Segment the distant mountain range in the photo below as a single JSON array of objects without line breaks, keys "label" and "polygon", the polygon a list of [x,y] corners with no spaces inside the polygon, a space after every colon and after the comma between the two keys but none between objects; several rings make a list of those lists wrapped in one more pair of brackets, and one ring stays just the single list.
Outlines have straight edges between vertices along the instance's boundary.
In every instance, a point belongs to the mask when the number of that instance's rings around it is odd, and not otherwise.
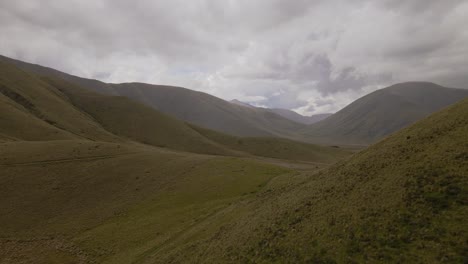
[{"label": "distant mountain range", "polygon": [[333,115],[328,114],[316,115],[310,117],[302,116],[291,110],[258,108],[236,100],[229,102],[208,94],[179,87],[133,83],[109,84],[95,80],[82,78],[71,75],[49,68],[4,57],[0,57],[4,61],[15,64],[19,68],[38,75],[63,80],[94,92],[106,95],[123,96],[150,107],[160,112],[189,123],[235,136],[250,137],[281,137],[308,142],[331,145],[344,144],[359,144],[366,145],[374,142],[435,112],[468,96],[468,90],[443,87],[432,83],[422,82],[411,82],[398,84],[376,91],[357,100]]},{"label": "distant mountain range", "polygon": [[[327,147],[301,143],[286,139],[272,138],[241,138],[220,133],[185,122],[163,113],[139,102],[123,96],[112,96],[100,94],[80,87],[61,78],[51,77],[39,77],[32,73],[24,71],[5,60],[0,60],[0,141],[88,140],[119,143],[138,142],[158,147],[194,153],[241,156],[252,155],[304,160],[311,159],[322,162],[328,159],[333,159],[335,154],[339,156],[347,152]],[[180,88],[175,90],[186,92]],[[240,144],[247,141],[250,144]]]},{"label": "distant mountain range", "polygon": [[44,76],[63,79],[69,82],[92,91],[107,95],[115,95],[124,96],[151,107],[156,110],[174,117],[181,120],[207,128],[237,136],[270,136],[294,138],[295,131],[305,127],[304,125],[290,120],[264,109],[240,107],[221,99],[208,94],[179,87],[146,84],[142,83],[133,83],[111,84],[105,83],[95,80],[87,79],[74,76],[48,68],[11,59],[2,56],[2,59],[10,62],[25,70]]},{"label": "distant mountain range", "polygon": [[[271,112],[279,115],[290,120],[300,123],[308,125],[321,121],[332,115],[332,113],[328,113],[318,114],[310,116],[304,116],[294,111],[288,109],[276,108],[260,108],[261,109],[265,109]],[[258,108],[247,103],[235,99],[230,101],[231,103],[249,108]]]}]

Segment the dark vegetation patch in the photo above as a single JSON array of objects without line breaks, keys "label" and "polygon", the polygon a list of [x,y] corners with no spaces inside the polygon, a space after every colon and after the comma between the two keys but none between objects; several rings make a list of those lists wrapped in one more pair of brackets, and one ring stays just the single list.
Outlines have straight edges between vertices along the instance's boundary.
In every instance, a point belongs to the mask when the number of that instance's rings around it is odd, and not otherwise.
[{"label": "dark vegetation patch", "polygon": [[10,89],[4,85],[2,84],[0,84],[0,93],[4,95],[9,98],[15,102],[19,104],[31,112],[37,112],[37,110],[33,104],[27,99],[18,93]]}]

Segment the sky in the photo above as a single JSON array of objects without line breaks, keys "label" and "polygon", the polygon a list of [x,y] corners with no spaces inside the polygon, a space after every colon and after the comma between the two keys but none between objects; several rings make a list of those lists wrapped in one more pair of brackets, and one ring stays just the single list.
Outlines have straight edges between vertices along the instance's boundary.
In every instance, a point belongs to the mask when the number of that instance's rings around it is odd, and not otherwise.
[{"label": "sky", "polygon": [[430,81],[449,87],[468,88],[468,1],[454,0],[258,0],[1,0],[0,5],[0,54],[14,58],[51,67],[75,75],[110,82],[139,82],[174,85],[205,92],[229,100],[236,99],[258,106],[290,109],[306,115],[337,111],[359,97],[377,89],[400,82],[411,81]]}]

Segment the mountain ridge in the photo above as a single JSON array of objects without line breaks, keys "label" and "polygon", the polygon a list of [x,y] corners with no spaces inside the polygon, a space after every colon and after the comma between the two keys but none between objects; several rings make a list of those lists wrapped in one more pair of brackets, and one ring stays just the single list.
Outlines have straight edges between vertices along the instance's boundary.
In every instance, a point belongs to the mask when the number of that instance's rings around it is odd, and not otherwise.
[{"label": "mountain ridge", "polygon": [[187,122],[233,135],[238,136],[276,136],[297,139],[294,131],[301,129],[304,125],[290,120],[273,113],[260,109],[251,109],[239,108],[226,101],[211,95],[181,87],[172,86],[147,84],[135,82],[118,84],[106,83],[100,81],[78,77],[35,64],[28,63],[2,56],[1,59],[8,61],[23,69],[33,72],[39,75],[56,78],[60,78],[84,88],[107,95],[121,95],[143,103],[157,110]]},{"label": "mountain ridge", "polygon": [[312,142],[332,142],[345,144],[347,143],[368,144],[373,143],[413,123],[426,117],[431,114],[463,99],[468,96],[468,89],[448,88],[433,83],[425,82],[407,82],[393,85],[373,92],[358,99],[333,115],[326,119],[311,125],[300,132]]}]

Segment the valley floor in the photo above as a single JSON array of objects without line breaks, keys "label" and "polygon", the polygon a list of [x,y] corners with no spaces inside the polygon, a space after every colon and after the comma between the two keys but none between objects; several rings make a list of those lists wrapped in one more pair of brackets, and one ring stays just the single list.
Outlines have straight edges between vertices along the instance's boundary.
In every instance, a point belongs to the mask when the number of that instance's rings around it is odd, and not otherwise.
[{"label": "valley floor", "polygon": [[10,142],[0,143],[0,170],[2,174],[0,185],[0,208],[2,212],[0,219],[0,263],[142,263],[170,247],[194,228],[208,227],[212,217],[230,209],[235,203],[244,203],[262,192],[268,192],[279,186],[286,186],[313,171],[326,167],[327,163],[297,162],[259,157],[223,157],[180,152],[138,144],[123,144],[75,140],[34,142]]}]

